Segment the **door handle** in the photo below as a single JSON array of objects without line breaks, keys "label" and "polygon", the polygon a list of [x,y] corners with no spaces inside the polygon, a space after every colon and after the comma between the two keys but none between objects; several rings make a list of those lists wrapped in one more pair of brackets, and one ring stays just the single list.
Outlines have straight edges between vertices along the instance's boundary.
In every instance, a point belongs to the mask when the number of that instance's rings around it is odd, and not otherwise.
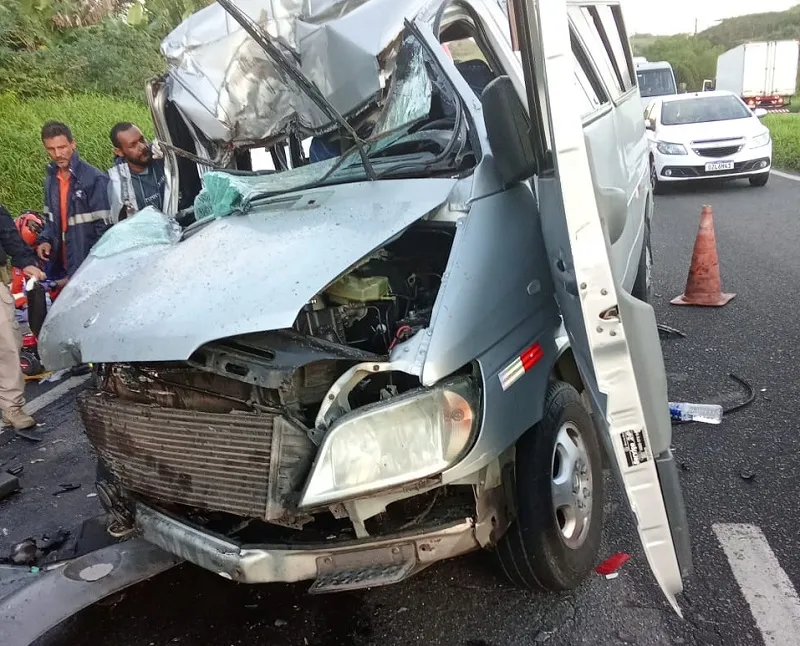
[{"label": "door handle", "polygon": [[577,279],[567,268],[566,264],[563,259],[559,258],[556,263],[556,268],[560,275],[559,278],[563,283],[565,290],[571,295],[577,297],[578,293]]}]

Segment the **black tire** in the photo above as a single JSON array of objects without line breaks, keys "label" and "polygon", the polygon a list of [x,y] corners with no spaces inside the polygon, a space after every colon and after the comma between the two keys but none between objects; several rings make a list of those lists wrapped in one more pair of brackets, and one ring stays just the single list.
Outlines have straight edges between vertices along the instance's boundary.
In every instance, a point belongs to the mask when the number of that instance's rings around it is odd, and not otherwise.
[{"label": "black tire", "polygon": [[[522,588],[530,590],[565,591],[577,588],[597,564],[603,524],[604,495],[601,451],[594,425],[578,393],[570,384],[554,381],[547,390],[543,419],[525,434],[517,443],[515,474],[517,517],[499,543],[497,553],[500,566],[511,582]],[[555,456],[559,433],[567,424],[577,429],[586,451],[591,479],[590,515],[580,544],[570,545],[566,540],[554,507],[552,485],[557,460]]]},{"label": "black tire", "polygon": [[635,282],[631,292],[634,297],[646,303],[651,303],[653,291],[652,276],[653,259],[651,241],[651,227],[649,218],[646,217],[644,227],[644,239]]},{"label": "black tire", "polygon": [[763,173],[763,174],[752,176],[749,179],[750,184],[755,187],[763,187],[767,185],[769,179],[770,173]]},{"label": "black tire", "polygon": [[650,164],[650,179],[651,183],[652,191],[654,195],[662,195],[664,191],[664,184],[658,178],[654,161],[651,157]]}]

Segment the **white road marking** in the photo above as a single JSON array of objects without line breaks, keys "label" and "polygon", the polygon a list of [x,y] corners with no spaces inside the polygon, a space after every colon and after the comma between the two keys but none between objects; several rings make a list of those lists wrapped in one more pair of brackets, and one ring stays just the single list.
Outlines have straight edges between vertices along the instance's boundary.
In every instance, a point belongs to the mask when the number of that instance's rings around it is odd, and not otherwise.
[{"label": "white road marking", "polygon": [[800,175],[795,175],[772,169],[771,173],[782,178],[794,181],[800,182]]},{"label": "white road marking", "polygon": [[71,390],[85,383],[91,376],[91,374],[73,377],[54,387],[38,397],[27,403],[25,408],[28,413],[32,415],[47,406],[53,403],[65,395]]},{"label": "white road marking", "polygon": [[764,640],[765,646],[797,646],[800,631],[800,599],[791,582],[770,547],[762,531],[757,526],[742,524],[714,524],[712,528],[725,553],[737,582],[742,591]]}]

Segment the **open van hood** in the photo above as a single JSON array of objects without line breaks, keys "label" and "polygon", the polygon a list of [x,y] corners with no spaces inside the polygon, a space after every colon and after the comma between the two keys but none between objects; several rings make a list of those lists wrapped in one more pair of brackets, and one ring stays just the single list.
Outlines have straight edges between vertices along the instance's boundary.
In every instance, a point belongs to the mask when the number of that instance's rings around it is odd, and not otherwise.
[{"label": "open van hood", "polygon": [[[241,334],[290,328],[304,305],[353,265],[445,202],[457,181],[449,179],[415,179],[367,182],[334,186],[281,196],[252,207],[248,213],[213,220],[176,244],[138,245],[104,257],[91,254],[56,301],[45,322],[39,343],[43,360],[50,370],[64,368],[82,362],[134,362],[187,360],[202,344]],[[123,230],[112,228],[99,243]]]}]

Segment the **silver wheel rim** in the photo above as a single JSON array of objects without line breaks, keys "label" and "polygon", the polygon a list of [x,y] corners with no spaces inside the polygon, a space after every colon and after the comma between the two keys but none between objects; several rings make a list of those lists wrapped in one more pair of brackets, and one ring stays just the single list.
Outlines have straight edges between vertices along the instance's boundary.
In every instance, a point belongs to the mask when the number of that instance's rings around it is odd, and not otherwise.
[{"label": "silver wheel rim", "polygon": [[556,525],[565,544],[572,549],[577,549],[585,542],[591,522],[593,486],[593,477],[591,465],[585,443],[577,426],[571,422],[566,422],[560,428],[557,435],[552,457],[552,467],[551,492]]}]

